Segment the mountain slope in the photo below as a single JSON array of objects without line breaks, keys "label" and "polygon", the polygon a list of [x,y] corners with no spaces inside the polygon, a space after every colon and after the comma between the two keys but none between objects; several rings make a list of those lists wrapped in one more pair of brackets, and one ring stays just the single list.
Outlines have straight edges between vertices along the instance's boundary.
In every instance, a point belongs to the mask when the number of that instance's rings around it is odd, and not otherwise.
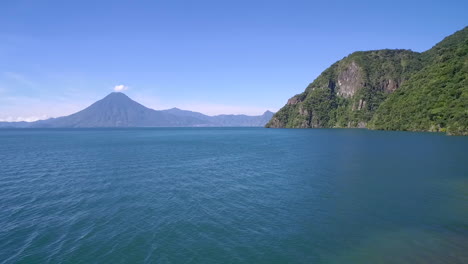
[{"label": "mountain slope", "polygon": [[188,117],[176,117],[170,114],[148,108],[132,100],[123,93],[112,93],[83,110],[71,115],[48,120],[35,122],[31,127],[139,127],[160,126],[201,125],[207,123],[199,119]]},{"label": "mountain slope", "polygon": [[0,123],[0,128],[26,128],[30,126],[30,123],[25,121],[15,122],[9,122],[3,121],[1,122]]},{"label": "mountain slope", "polygon": [[395,90],[399,88],[409,77],[413,73],[421,68],[421,58],[420,54],[407,50],[375,50],[377,51],[356,52],[335,63],[310,84],[303,93],[292,97],[282,109],[278,111],[267,125],[269,127],[311,128],[326,127],[363,127],[369,122],[378,106]]},{"label": "mountain slope", "polygon": [[262,115],[258,116],[236,115],[219,115],[211,117],[212,122],[220,126],[233,126],[234,123],[236,127],[237,126],[254,127],[259,126],[263,126],[273,117],[274,113],[270,111],[265,111]]},{"label": "mountain slope", "polygon": [[448,125],[453,134],[463,134],[467,132],[466,105],[466,85],[467,64],[466,60],[467,34],[468,29],[465,28],[440,43],[430,50],[420,54],[409,50],[380,50],[354,53],[335,63],[327,69],[302,93],[292,97],[282,109],[278,111],[266,126],[273,127],[307,128],[324,127],[366,127],[378,129],[432,131],[445,131]]},{"label": "mountain slope", "polygon": [[378,110],[370,123],[370,127],[375,129],[396,130],[427,131],[439,131],[459,135],[468,135],[468,27],[448,37],[428,51],[423,54],[426,66],[415,74],[395,93],[386,100]]},{"label": "mountain slope", "polygon": [[68,116],[33,122],[0,122],[0,128],[64,128],[97,127],[185,127],[230,126],[264,126],[273,115],[273,113],[268,111],[264,114],[259,116],[231,115],[208,116],[200,113],[173,108],[159,111],[148,108],[134,101],[122,93],[112,93],[104,98],[94,103],[81,111]]},{"label": "mountain slope", "polygon": [[196,112],[189,111],[176,108],[166,110],[161,110],[161,112],[169,113],[176,116],[189,117],[197,118],[197,119],[205,121],[209,124],[213,126],[217,126],[228,127],[233,126],[256,127],[262,127],[271,119],[274,114],[273,112],[269,111],[264,112],[261,116],[236,115],[223,115],[209,116]]}]

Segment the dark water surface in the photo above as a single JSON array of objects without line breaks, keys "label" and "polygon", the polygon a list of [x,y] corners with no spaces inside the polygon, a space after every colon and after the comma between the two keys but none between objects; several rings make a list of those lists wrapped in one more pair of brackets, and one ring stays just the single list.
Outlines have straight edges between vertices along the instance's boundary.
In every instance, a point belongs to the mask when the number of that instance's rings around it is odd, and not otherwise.
[{"label": "dark water surface", "polygon": [[468,137],[450,137],[439,134],[356,130],[303,130],[244,128],[162,128],[150,129],[0,130],[0,263],[468,263]]}]

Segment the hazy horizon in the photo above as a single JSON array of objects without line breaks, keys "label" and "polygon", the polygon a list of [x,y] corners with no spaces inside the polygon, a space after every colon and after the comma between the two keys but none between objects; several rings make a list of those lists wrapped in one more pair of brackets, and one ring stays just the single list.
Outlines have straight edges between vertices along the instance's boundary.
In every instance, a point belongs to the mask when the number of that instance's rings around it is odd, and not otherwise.
[{"label": "hazy horizon", "polygon": [[[160,111],[170,110],[175,109],[200,113],[212,117],[222,115],[245,115],[247,114],[217,114],[212,115],[190,110],[191,109],[183,109],[175,106],[170,108],[162,109],[154,109],[143,104],[142,105],[150,109]],[[41,120],[45,120],[47,119],[61,117],[68,116],[69,114],[68,115],[59,116],[55,117],[40,117],[36,119],[22,120],[18,120],[6,119],[4,120],[0,119],[0,122],[33,122]],[[105,98],[105,97],[104,97],[83,108],[75,112],[71,113],[70,114],[74,114],[79,112],[87,108],[97,102]],[[248,116],[259,116],[269,112],[275,113],[275,111],[272,111],[268,109],[266,110],[260,114],[256,115],[247,115]],[[107,96],[115,93],[119,93],[123,94],[127,96],[124,91],[120,91],[114,89],[114,91],[109,93]],[[130,96],[129,99],[133,100]],[[135,102],[139,103],[138,101]]]},{"label": "hazy horizon", "polygon": [[[260,115],[267,110],[277,112],[292,95],[299,93],[323,71],[333,63],[355,51],[389,48],[408,49],[421,52],[430,48],[445,37],[466,26],[466,13],[468,3],[457,1],[448,2],[398,1],[390,4],[364,1],[348,2],[344,1],[322,2],[298,1],[241,1],[231,2],[205,1],[196,3],[187,1],[123,3],[82,1],[74,3],[55,1],[39,2],[29,1],[0,2],[0,83],[0,121],[31,121],[69,115],[85,108],[114,90],[124,92],[136,101],[152,109],[160,110],[175,107],[209,115],[228,114]],[[391,15],[396,19],[381,19]]]}]

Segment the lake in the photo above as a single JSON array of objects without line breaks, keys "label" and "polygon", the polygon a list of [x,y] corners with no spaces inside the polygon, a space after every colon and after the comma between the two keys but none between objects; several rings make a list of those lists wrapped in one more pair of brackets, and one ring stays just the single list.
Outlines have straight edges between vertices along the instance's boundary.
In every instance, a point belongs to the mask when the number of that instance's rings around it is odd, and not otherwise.
[{"label": "lake", "polygon": [[0,129],[0,263],[468,263],[468,137],[454,137],[433,133],[390,132],[355,129],[275,129],[253,128],[144,128],[138,129]]}]

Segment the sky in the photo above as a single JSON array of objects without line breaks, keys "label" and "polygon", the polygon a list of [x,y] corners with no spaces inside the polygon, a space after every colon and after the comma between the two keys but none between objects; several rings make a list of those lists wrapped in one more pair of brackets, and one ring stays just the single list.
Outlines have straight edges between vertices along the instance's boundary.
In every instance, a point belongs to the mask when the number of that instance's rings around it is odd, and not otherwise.
[{"label": "sky", "polygon": [[297,1],[293,0],[277,1],[234,0],[158,1],[69,1],[1,0],[0,5],[0,121],[30,121],[71,114],[84,108],[115,90],[123,92],[135,100],[153,109],[166,109],[174,107],[210,114],[262,114],[265,110],[278,111],[292,95],[300,93],[323,71],[333,63],[355,51],[389,48],[402,48],[420,52],[427,50],[447,36],[468,25],[468,1],[358,1]]}]

